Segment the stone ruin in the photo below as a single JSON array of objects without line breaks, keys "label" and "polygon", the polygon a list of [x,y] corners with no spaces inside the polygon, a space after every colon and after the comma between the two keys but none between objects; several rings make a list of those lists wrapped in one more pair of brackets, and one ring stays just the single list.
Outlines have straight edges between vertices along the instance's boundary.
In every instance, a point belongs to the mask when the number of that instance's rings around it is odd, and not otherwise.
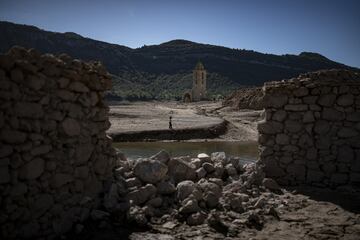
[{"label": "stone ruin", "polygon": [[111,78],[99,63],[85,63],[62,54],[58,56],[47,54],[42,55],[33,49],[27,50],[16,47],[0,57],[0,209],[1,239],[54,239],[70,233],[81,233],[86,221],[92,221],[101,227],[114,223],[126,226],[166,226],[168,230],[178,224],[199,225],[204,223],[221,233],[220,238],[227,236],[237,237],[245,228],[261,229],[268,218],[279,219],[279,211],[287,207],[290,195],[271,178],[265,178],[265,174],[284,184],[310,183],[320,185],[333,185],[359,182],[360,135],[359,112],[360,107],[359,76],[347,71],[331,71],[306,74],[290,81],[265,84],[264,88],[266,121],[259,124],[261,153],[260,164],[243,165],[239,158],[229,158],[223,153],[199,154],[197,158],[185,157],[172,158],[163,151],[150,158],[132,162],[112,148],[112,142],[105,132],[109,127],[108,107],[103,100],[104,91],[110,88]]},{"label": "stone ruin", "polygon": [[285,185],[308,184],[333,187],[339,185],[360,183],[360,75],[346,70],[330,70],[304,74],[296,78],[284,81],[265,83],[264,89],[265,120],[258,125],[260,151],[260,163],[264,165],[266,175],[275,179],[280,183]]},{"label": "stone ruin", "polygon": [[104,182],[110,178],[115,153],[105,132],[109,128],[108,113],[109,108],[103,100],[104,91],[111,87],[111,78],[99,63],[85,63],[63,54],[56,56],[49,54],[42,55],[33,49],[27,50],[15,46],[5,55],[0,56],[0,210],[1,239],[58,236],[70,230],[75,223],[85,221],[88,217],[92,208],[96,208],[100,203],[100,196],[104,191]]}]

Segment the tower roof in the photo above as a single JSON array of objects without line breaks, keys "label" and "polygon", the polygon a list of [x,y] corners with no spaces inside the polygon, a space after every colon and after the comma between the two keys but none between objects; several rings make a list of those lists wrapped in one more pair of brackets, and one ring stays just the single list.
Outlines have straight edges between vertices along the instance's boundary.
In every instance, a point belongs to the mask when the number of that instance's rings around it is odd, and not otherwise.
[{"label": "tower roof", "polygon": [[204,70],[205,69],[203,63],[202,65],[201,61],[198,61],[196,65],[195,70]]}]

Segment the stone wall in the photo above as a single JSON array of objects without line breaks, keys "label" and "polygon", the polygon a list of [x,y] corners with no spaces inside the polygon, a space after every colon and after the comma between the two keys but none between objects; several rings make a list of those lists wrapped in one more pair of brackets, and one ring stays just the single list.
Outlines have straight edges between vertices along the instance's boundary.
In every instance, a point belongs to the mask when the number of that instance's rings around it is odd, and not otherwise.
[{"label": "stone wall", "polygon": [[42,55],[35,50],[27,50],[16,47],[0,57],[0,211],[1,239],[39,237],[43,236],[52,237],[69,231],[74,224],[85,220],[89,215],[90,209],[97,206],[100,201],[99,194],[103,193],[104,180],[109,179],[114,159],[114,151],[111,146],[111,140],[104,134],[110,125],[108,118],[108,107],[103,100],[103,92],[110,88],[111,82],[109,75],[99,63],[85,63],[78,60],[73,60],[67,55],[54,56],[49,54]]},{"label": "stone wall", "polygon": [[266,119],[258,125],[260,150],[260,163],[264,164],[267,176],[275,178],[279,183],[287,185],[302,184],[302,183],[323,186],[333,186],[360,183],[360,78],[359,74],[343,70],[330,70],[304,74],[294,79],[264,84],[264,95],[265,115]]}]

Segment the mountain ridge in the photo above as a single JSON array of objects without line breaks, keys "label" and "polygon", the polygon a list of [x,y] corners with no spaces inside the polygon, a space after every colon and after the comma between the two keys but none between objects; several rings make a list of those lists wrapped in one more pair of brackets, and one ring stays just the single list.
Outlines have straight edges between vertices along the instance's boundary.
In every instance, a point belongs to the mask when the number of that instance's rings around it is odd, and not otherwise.
[{"label": "mountain ridge", "polygon": [[191,88],[192,78],[192,71],[197,61],[202,60],[208,73],[208,88],[210,95],[215,96],[221,94],[226,94],[240,86],[261,85],[265,82],[290,78],[306,72],[334,68],[342,68],[359,72],[359,69],[335,62],[317,53],[303,52],[298,55],[289,54],[279,55],[264,53],[242,49],[233,49],[221,46],[199,43],[183,39],[175,39],[156,45],[147,45],[137,48],[131,48],[126,46],[100,41],[85,37],[73,32],[58,33],[43,30],[38,27],[8,22],[0,21],[0,52],[5,52],[14,45],[18,45],[28,48],[35,48],[42,52],[55,54],[66,53],[75,58],[86,60],[97,60],[102,62],[110,73],[114,75],[113,82],[114,87],[110,94],[116,96],[132,100],[139,99],[180,99],[184,90]]}]

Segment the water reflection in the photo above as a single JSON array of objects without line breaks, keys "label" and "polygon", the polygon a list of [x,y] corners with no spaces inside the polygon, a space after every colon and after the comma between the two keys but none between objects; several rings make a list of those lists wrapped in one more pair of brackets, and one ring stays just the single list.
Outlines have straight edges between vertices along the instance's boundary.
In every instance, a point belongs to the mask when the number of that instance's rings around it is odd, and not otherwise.
[{"label": "water reflection", "polygon": [[206,153],[210,155],[213,152],[225,152],[227,156],[239,157],[245,162],[252,162],[258,159],[258,146],[257,142],[127,142],[120,142],[118,143],[114,143],[114,146],[124,153],[128,159],[135,159],[140,158],[149,157],[155,154],[161,150],[166,150],[172,157],[189,155],[193,157],[200,153]]}]

